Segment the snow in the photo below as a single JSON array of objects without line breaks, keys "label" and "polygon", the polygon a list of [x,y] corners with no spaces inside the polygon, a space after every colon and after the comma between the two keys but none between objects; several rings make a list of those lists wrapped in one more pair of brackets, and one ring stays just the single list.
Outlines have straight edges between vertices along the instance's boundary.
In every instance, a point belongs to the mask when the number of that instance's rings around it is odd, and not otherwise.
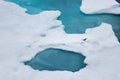
[{"label": "snow", "polygon": [[120,14],[120,4],[115,0],[82,0],[82,4],[80,8],[81,11],[87,14],[91,14],[95,13],[99,14],[100,13],[109,13],[116,14]]},{"label": "snow", "polygon": [[[88,28],[84,34],[69,34],[65,33],[64,28],[64,26],[61,21],[55,19],[60,15],[60,11],[45,11],[39,14],[35,15],[29,15],[25,13],[25,9],[21,8],[18,6],[12,3],[6,2],[2,0],[0,0],[0,52],[0,80],[52,80],[120,80],[120,73],[119,75],[120,69],[120,45],[112,29],[111,25],[106,23],[102,23],[101,25],[94,28]],[[77,72],[63,71],[41,71],[35,70],[28,66],[26,66],[21,62],[28,60],[29,60],[36,55],[36,53],[50,47],[57,48],[79,52],[86,56],[85,62],[89,65],[88,66]],[[86,38],[87,40],[85,41],[82,40]]]}]

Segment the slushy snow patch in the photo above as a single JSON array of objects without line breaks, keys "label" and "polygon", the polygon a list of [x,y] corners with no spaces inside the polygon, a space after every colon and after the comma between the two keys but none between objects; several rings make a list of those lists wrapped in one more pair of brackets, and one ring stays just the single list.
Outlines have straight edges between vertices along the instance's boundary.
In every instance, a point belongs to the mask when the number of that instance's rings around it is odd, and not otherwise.
[{"label": "slushy snow patch", "polygon": [[[64,32],[64,27],[61,22],[55,19],[60,15],[60,11],[46,11],[41,13],[37,15],[29,15],[25,13],[25,9],[21,8],[18,6],[14,4],[0,0],[0,38],[1,36],[0,43],[0,80],[120,80],[120,73],[119,75],[120,69],[120,45],[112,29],[111,25],[104,23],[99,26],[95,28],[87,29],[85,33],[86,34],[68,34]],[[42,71],[34,70],[30,67],[23,64],[23,61],[29,60],[34,57],[37,53],[38,52],[51,47],[63,49],[81,53],[86,56],[85,63],[89,64],[88,65],[87,67],[77,72],[63,71]],[[82,39],[86,39],[85,41]]]},{"label": "slushy snow patch", "polygon": [[82,4],[80,8],[81,11],[87,14],[100,13],[107,13],[120,14],[120,4],[115,0],[82,0]]}]

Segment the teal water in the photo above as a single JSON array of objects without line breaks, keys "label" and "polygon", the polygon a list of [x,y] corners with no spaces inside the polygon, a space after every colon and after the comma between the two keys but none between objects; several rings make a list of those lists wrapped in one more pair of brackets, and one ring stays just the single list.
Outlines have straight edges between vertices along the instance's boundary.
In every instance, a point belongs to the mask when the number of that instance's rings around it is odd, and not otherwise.
[{"label": "teal water", "polygon": [[60,49],[50,48],[43,51],[39,52],[38,52],[36,56],[31,59],[30,61],[26,61],[25,64],[25,65],[29,65],[30,66],[34,69],[43,70],[48,70],[52,71],[57,70],[63,70],[74,71],[72,72],[77,71],[86,66],[86,64],[84,62],[85,56],[84,56],[81,54],[70,51],[62,50]]},{"label": "teal water", "polygon": [[[81,12],[79,8],[82,0],[5,0],[8,1],[18,4],[18,5],[27,9],[26,13],[30,14],[31,15],[37,14],[43,11],[48,10],[60,10],[62,14],[58,17],[58,20],[61,20],[65,28],[64,30],[68,33],[72,34],[77,33],[84,33],[87,28],[90,28],[98,26],[103,22],[105,22],[111,24],[115,33],[119,40],[120,42],[120,15],[106,14],[102,14],[88,15]],[[29,61],[25,62],[25,64],[30,66],[35,69],[44,70],[62,70],[77,71],[82,68],[86,66],[87,65],[83,62],[85,57],[83,55],[76,53],[68,51],[57,49],[47,49],[47,50],[37,53],[37,54],[34,58]],[[118,1],[120,0],[116,0]]]},{"label": "teal water", "polygon": [[[120,42],[120,15],[106,14],[89,15],[82,13],[79,8],[81,4],[82,1],[80,0],[6,0],[12,2],[13,2],[27,9],[26,13],[33,15],[36,14],[40,13],[41,11],[50,10],[60,10],[62,14],[61,15],[58,19],[62,21],[65,26],[65,31],[68,33],[84,33],[87,28],[90,28],[98,26],[103,22],[105,22],[111,24],[113,27],[113,29],[115,33],[119,40]],[[120,0],[116,0],[118,1]]]}]

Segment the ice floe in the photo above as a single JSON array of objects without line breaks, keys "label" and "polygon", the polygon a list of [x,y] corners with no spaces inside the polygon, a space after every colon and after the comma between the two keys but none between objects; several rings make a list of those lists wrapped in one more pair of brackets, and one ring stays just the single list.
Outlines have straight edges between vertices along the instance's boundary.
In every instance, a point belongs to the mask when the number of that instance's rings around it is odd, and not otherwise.
[{"label": "ice floe", "polygon": [[95,13],[99,14],[97,13],[109,13],[116,14],[120,14],[120,3],[119,3],[115,0],[82,0],[82,4],[80,8],[81,11],[87,14],[91,14]]},{"label": "ice floe", "polygon": [[[84,34],[69,34],[65,33],[63,29],[64,27],[61,22],[55,19],[60,15],[60,11],[46,11],[41,13],[37,15],[29,15],[25,13],[25,9],[21,8],[18,6],[12,3],[7,2],[0,0],[0,66],[0,80],[52,80],[119,80],[120,78],[120,73],[119,75],[120,69],[120,45],[112,29],[111,25],[104,23],[97,27],[89,29],[88,28]],[[29,60],[36,55],[36,53],[50,47],[63,49],[81,53],[82,52],[86,57],[85,61],[88,65],[87,67],[77,72],[63,71],[41,71],[35,70],[23,64],[23,61]]]}]

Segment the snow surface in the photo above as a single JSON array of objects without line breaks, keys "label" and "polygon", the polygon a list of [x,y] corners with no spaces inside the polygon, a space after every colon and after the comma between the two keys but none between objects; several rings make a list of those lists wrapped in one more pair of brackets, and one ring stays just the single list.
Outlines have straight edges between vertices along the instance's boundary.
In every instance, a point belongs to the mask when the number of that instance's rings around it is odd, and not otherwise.
[{"label": "snow surface", "polygon": [[[25,9],[21,8],[18,6],[12,3],[7,2],[0,0],[0,80],[120,80],[120,73],[119,75],[120,69],[120,45],[112,29],[111,25],[104,23],[100,24],[102,25],[95,28],[93,28],[87,29],[85,33],[83,34],[68,34],[64,32],[64,27],[61,22],[61,21],[55,19],[60,15],[60,11],[45,11],[39,14],[35,15],[29,15],[25,13]],[[77,52],[82,52],[86,57],[85,61],[88,65],[88,66],[77,72],[63,71],[41,71],[35,70],[30,67],[23,64],[23,61],[29,60],[36,55],[36,53],[49,47],[65,49],[63,50],[69,50]],[[86,37],[87,41],[83,41]]]},{"label": "snow surface", "polygon": [[120,14],[120,3],[119,3],[115,0],[82,0],[82,4],[80,8],[81,11],[87,14],[100,13],[107,13]]}]

